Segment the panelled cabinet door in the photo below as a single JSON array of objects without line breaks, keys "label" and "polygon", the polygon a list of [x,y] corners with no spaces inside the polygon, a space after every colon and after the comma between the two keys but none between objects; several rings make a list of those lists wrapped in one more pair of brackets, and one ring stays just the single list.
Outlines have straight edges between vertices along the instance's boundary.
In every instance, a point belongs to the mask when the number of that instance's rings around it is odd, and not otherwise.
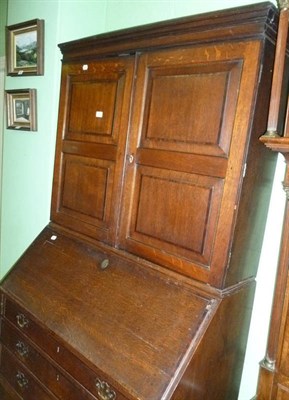
[{"label": "panelled cabinet door", "polygon": [[123,59],[93,62],[86,64],[71,64],[63,66],[60,104],[59,125],[53,196],[52,201],[52,221],[105,242],[112,243],[114,239],[116,223],[119,212],[119,198],[121,189],[124,152],[128,123],[134,61],[129,58]]},{"label": "panelled cabinet door", "polygon": [[250,123],[250,110],[254,103],[254,95],[258,78],[258,55],[260,51],[260,42],[238,42],[232,46],[225,43],[205,46],[195,46],[140,55],[137,74],[137,80],[127,160],[124,205],[121,224],[120,246],[135,254],[197,279],[219,284],[228,259],[231,236],[238,200],[239,183]]}]

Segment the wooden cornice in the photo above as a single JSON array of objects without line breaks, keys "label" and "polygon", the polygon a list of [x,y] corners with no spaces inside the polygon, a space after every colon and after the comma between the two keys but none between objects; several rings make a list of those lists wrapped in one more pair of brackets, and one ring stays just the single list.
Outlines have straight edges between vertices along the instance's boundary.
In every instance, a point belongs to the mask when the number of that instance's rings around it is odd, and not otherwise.
[{"label": "wooden cornice", "polygon": [[220,40],[224,41],[231,40],[234,36],[234,40],[266,36],[270,40],[275,42],[276,38],[279,15],[277,8],[271,2],[266,2],[248,6],[238,7],[229,10],[225,10],[206,13],[200,15],[184,17],[145,25],[141,26],[104,33],[86,38],[65,43],[59,44],[60,49],[63,55],[63,62],[83,60],[83,56],[87,60],[105,56],[124,55],[132,54],[149,49],[156,49],[164,45],[169,46],[205,43],[213,43]]}]

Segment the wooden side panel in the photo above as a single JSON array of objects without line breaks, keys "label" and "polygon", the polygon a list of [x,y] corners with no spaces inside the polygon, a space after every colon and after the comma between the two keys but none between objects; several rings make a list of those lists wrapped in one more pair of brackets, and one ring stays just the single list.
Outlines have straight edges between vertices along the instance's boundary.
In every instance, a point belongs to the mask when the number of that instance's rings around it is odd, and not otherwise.
[{"label": "wooden side panel", "polygon": [[170,400],[202,400],[206,399],[215,400],[237,400],[242,372],[243,362],[245,354],[252,306],[255,288],[255,283],[251,282],[245,287],[236,291],[223,299],[221,304],[193,357],[179,384]]},{"label": "wooden side panel", "polygon": [[226,44],[185,48],[154,53],[140,56],[131,132],[129,144],[130,163],[127,164],[124,201],[120,238],[120,246],[145,258],[199,280],[221,284],[228,259],[242,176],[245,151],[249,133],[251,106],[253,105],[258,67],[259,42],[246,42],[232,47]]},{"label": "wooden side panel", "polygon": [[127,129],[134,61],[128,57],[123,61],[106,61],[72,65],[63,67],[57,151],[52,208],[52,221],[95,238],[109,243],[113,243],[118,216],[120,188],[122,183],[122,172]]}]

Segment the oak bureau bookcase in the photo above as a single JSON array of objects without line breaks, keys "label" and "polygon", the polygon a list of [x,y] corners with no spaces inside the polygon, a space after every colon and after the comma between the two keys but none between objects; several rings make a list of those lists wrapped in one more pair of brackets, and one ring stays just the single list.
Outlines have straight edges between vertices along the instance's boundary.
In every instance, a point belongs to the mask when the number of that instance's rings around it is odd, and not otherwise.
[{"label": "oak bureau bookcase", "polygon": [[178,19],[103,34],[60,44],[63,60],[51,216],[51,222],[28,249],[1,284],[1,356],[0,379],[4,399],[47,400],[233,400],[237,400],[255,285],[255,279],[276,157],[260,143],[259,138],[266,129],[278,18],[278,12],[270,2],[249,6]]}]

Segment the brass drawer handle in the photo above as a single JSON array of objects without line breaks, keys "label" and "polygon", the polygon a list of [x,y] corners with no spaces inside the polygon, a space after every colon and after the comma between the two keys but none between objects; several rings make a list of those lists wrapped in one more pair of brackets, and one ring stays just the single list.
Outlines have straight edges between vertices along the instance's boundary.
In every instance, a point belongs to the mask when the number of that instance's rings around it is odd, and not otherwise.
[{"label": "brass drawer handle", "polygon": [[28,326],[29,322],[29,321],[25,316],[24,314],[17,314],[16,318],[17,322],[17,324],[21,329]]},{"label": "brass drawer handle", "polygon": [[97,389],[97,393],[101,400],[112,400],[116,399],[116,394],[114,390],[112,390],[110,386],[104,381],[99,380],[101,379],[96,379],[96,383],[95,384]]},{"label": "brass drawer handle", "polygon": [[19,340],[18,342],[17,340],[16,347],[15,345],[17,353],[21,356],[24,357],[24,356],[28,356],[29,350],[28,346],[23,342]]},{"label": "brass drawer handle", "polygon": [[28,380],[24,374],[22,372],[18,371],[16,375],[16,379],[18,386],[22,389],[26,389],[28,386]]}]

